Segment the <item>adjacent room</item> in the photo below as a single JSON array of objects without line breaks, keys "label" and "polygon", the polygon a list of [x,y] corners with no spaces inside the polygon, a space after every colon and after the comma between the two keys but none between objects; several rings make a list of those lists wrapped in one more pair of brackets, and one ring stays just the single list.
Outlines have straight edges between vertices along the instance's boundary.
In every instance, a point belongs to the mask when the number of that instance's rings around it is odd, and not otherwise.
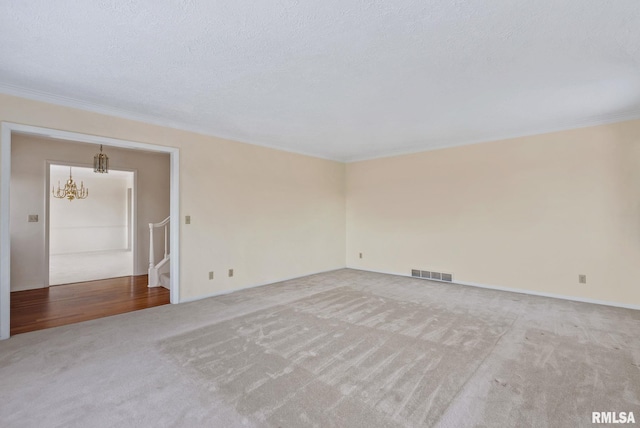
[{"label": "adjacent room", "polygon": [[[49,286],[134,275],[133,250],[134,193],[134,171],[111,170],[106,174],[95,174],[92,168],[67,165],[50,164],[49,173],[49,181],[52,185],[52,197],[47,193],[49,200]],[[65,192],[60,180],[64,183],[73,178],[85,191],[81,203],[72,203],[78,199],[69,199],[69,192]],[[85,180],[92,185],[91,189],[84,186]],[[88,198],[90,189],[92,198]]]},{"label": "adjacent room", "polygon": [[[14,133],[11,139],[11,194],[10,198],[11,296],[11,335],[83,321],[170,303],[170,281],[161,282],[160,278],[170,278],[168,224],[154,229],[153,244],[150,239],[149,224],[159,225],[170,216],[170,164],[168,154],[106,146],[103,153],[102,147],[73,140],[64,140],[24,133]],[[101,153],[105,161],[103,172],[96,172],[101,165],[91,164]],[[163,260],[162,273],[153,279],[156,268]]]},{"label": "adjacent room", "polygon": [[467,427],[566,427],[640,423],[640,27],[640,4],[636,1],[569,0],[558,2],[287,2],[223,4],[201,0],[168,2],[49,2],[34,0],[0,5],[0,342],[0,419],[2,427]]}]

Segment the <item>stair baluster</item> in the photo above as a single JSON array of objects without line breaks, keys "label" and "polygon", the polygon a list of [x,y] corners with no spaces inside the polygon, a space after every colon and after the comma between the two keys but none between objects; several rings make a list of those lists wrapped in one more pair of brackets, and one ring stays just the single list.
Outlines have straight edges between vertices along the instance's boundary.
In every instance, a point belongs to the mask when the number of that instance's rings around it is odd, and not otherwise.
[{"label": "stair baluster", "polygon": [[[168,263],[170,259],[169,246],[169,242],[168,238],[169,234],[169,223],[170,217],[169,217],[158,223],[149,223],[149,235],[150,239],[149,250],[149,259],[148,276],[149,280],[148,287],[155,287],[165,285],[168,289],[168,284],[162,284],[161,277],[161,268],[166,272],[168,268]],[[155,259],[154,244],[154,228],[164,228],[164,252],[163,259],[156,263]]]}]

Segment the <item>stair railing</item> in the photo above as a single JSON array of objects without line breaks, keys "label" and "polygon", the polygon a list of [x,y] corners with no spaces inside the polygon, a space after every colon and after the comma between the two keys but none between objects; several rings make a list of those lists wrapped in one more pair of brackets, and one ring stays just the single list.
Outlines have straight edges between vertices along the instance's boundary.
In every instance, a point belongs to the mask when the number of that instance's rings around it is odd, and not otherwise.
[{"label": "stair railing", "polygon": [[[168,242],[170,217],[169,217],[158,223],[149,223],[149,235],[150,239],[149,248],[148,287],[155,287],[160,285],[159,270],[163,265],[167,263],[170,258],[169,247]],[[163,259],[156,264],[155,260],[154,241],[154,229],[158,228],[164,228],[164,252]]]}]

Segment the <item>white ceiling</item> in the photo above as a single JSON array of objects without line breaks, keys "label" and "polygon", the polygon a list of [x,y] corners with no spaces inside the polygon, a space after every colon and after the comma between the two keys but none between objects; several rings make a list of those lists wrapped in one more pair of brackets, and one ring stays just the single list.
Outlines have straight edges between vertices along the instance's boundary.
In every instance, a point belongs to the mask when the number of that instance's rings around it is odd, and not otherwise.
[{"label": "white ceiling", "polygon": [[599,124],[640,117],[640,0],[540,0],[426,1],[329,0],[302,2],[294,0],[248,1],[195,0],[28,0],[0,2],[0,92],[25,96],[315,156],[346,161]]}]

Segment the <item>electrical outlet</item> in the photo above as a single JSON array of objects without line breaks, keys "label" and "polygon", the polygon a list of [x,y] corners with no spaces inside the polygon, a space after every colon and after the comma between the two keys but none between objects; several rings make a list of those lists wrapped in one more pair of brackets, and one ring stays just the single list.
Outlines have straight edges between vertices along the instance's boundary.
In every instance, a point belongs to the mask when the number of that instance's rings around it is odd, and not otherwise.
[{"label": "electrical outlet", "polygon": [[363,258],[363,254],[361,251],[359,254],[359,258],[362,259]]},{"label": "electrical outlet", "polygon": [[233,269],[229,269],[228,271],[228,275],[229,277],[233,277],[234,275],[234,271]]},{"label": "electrical outlet", "polygon": [[210,271],[209,274],[209,280],[213,280],[214,278],[214,271]]},{"label": "electrical outlet", "polygon": [[35,215],[32,214],[28,215],[28,222],[38,222],[38,215]]},{"label": "electrical outlet", "polygon": [[192,216],[189,215],[185,216],[185,224],[191,224],[191,217]]},{"label": "electrical outlet", "polygon": [[584,284],[586,284],[587,280],[586,282],[586,275],[582,274],[580,274],[579,277],[579,283]]}]

